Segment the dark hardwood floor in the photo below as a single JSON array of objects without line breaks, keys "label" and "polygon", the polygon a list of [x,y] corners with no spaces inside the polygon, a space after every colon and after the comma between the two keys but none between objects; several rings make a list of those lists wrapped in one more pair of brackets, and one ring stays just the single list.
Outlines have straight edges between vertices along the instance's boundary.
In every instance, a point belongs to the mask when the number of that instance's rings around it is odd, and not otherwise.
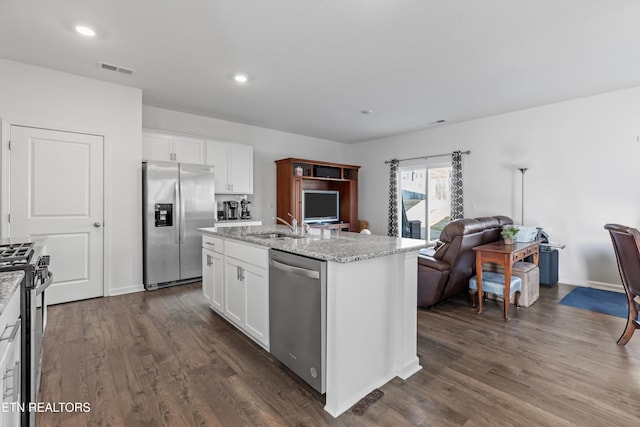
[{"label": "dark hardwood floor", "polygon": [[483,315],[479,317],[462,296],[418,312],[418,349],[422,370],[405,381],[396,378],[381,388],[385,395],[359,417],[349,411],[335,419],[323,410],[322,398],[290,377],[273,358],[204,305],[198,283],[160,290],[51,306],[44,346],[41,402],[90,402],[90,413],[39,413],[38,426],[321,426],[325,425],[356,426],[640,426],[640,332],[624,347],[615,344],[625,325],[625,319],[563,306],[556,303],[573,288],[565,285],[541,288],[541,299],[529,308],[512,309],[510,323],[503,322],[501,304],[486,301]]}]

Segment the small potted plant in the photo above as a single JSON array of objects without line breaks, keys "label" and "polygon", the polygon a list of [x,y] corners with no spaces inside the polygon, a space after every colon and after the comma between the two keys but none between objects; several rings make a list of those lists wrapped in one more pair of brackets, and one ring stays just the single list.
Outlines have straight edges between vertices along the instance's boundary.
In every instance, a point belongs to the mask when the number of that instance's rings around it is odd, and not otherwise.
[{"label": "small potted plant", "polygon": [[515,243],[515,237],[519,231],[518,227],[507,225],[502,227],[501,236],[503,237],[505,245],[510,245]]}]

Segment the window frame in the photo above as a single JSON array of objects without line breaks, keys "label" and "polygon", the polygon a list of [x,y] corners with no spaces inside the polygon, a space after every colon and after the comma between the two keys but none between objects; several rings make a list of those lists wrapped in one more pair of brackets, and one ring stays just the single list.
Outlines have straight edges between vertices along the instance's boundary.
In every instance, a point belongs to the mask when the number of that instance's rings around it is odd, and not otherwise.
[{"label": "window frame", "polygon": [[[402,181],[402,173],[408,171],[419,169],[425,169],[424,187],[425,189],[425,210],[424,214],[425,220],[425,239],[421,239],[433,244],[436,240],[430,240],[431,231],[430,220],[429,203],[431,195],[430,190],[429,169],[450,168],[451,173],[453,166],[451,159],[445,160],[434,158],[427,158],[425,159],[417,159],[403,162],[398,168],[397,190],[398,196],[398,231],[401,238],[403,229],[402,224],[403,217],[402,210],[404,201],[402,195],[403,190]],[[449,201],[451,198],[451,187],[449,187]]]}]

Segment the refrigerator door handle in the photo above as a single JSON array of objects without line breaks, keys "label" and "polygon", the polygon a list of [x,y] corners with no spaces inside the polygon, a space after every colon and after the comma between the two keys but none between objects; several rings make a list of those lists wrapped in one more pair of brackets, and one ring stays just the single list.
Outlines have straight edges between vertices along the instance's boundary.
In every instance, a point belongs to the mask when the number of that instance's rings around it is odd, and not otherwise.
[{"label": "refrigerator door handle", "polygon": [[176,207],[174,210],[174,214],[175,234],[175,243],[178,244],[180,243],[180,233],[182,213],[178,207],[181,206],[181,199],[179,190],[179,185],[177,180],[174,185],[175,193],[175,201]]},{"label": "refrigerator door handle", "polygon": [[185,243],[186,224],[185,221],[186,213],[185,198],[182,194],[183,190],[183,185],[181,179],[179,186],[180,194],[180,214],[181,212],[180,220],[180,224],[179,228],[180,238],[179,243]]}]

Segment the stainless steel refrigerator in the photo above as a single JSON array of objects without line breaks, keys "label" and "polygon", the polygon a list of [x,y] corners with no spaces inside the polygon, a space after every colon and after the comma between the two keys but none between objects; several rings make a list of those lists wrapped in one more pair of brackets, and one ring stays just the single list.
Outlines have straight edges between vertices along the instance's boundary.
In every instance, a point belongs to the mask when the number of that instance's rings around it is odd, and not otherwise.
[{"label": "stainless steel refrigerator", "polygon": [[214,226],[215,211],[214,194],[214,166],[161,162],[143,162],[143,258],[144,262],[143,283],[147,290],[195,281],[202,277],[202,239],[198,228]]}]

